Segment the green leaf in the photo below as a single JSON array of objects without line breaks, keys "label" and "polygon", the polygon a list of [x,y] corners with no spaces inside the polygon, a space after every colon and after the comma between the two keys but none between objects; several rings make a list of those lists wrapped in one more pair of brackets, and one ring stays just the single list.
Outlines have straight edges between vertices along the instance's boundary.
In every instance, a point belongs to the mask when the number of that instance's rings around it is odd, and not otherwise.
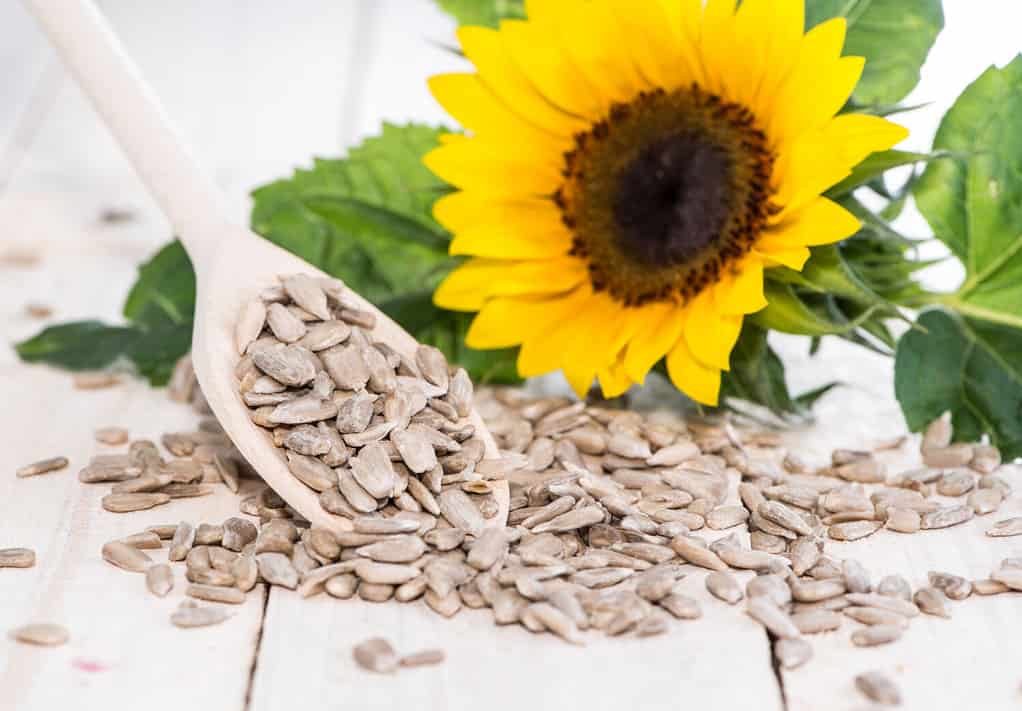
[{"label": "green leaf", "polygon": [[761,328],[799,335],[817,336],[845,334],[854,329],[858,323],[841,320],[835,320],[826,313],[825,303],[818,308],[814,307],[807,295],[799,295],[791,285],[768,279],[765,283],[764,292],[769,305],[750,318]]},{"label": "green leaf", "polygon": [[131,367],[154,385],[166,384],[175,364],[190,348],[195,301],[195,278],[191,263],[179,242],[174,241],[164,247],[139,268],[139,275],[127,298],[123,310],[128,326],[114,326],[95,321],[71,322],[50,327],[16,346],[17,354],[27,362],[45,363],[72,370],[98,370],[121,364]]},{"label": "green leaf", "polygon": [[806,27],[812,27],[826,19],[839,16],[847,18],[848,28],[844,49],[844,55],[861,56],[867,59],[862,77],[853,94],[856,104],[877,105],[893,105],[905,97],[918,83],[921,67],[937,35],[944,26],[941,0],[806,0]]},{"label": "green leaf", "polygon": [[893,168],[930,160],[939,156],[895,150],[888,150],[873,153],[853,169],[850,175],[827,191],[827,197],[835,198],[848,194],[857,188],[868,183]]},{"label": "green leaf", "polygon": [[943,119],[935,137],[934,146],[952,153],[952,158],[930,164],[913,189],[916,203],[936,234],[965,265],[966,279],[961,289],[945,303],[967,316],[1022,328],[1022,133],[1018,129],[1022,106],[1022,55],[1003,68],[989,68],[963,92]]},{"label": "green leaf", "polygon": [[138,319],[146,309],[155,308],[162,312],[173,323],[190,323],[194,312],[196,288],[195,277],[191,262],[180,242],[175,240],[159,250],[155,256],[139,267],[139,275],[127,298],[123,308],[123,315],[130,321]]},{"label": "green leaf", "polygon": [[1006,460],[1022,456],[1022,362],[1017,355],[1022,352],[1022,331],[1000,325],[959,318],[942,310],[930,310],[919,316],[918,325],[925,330],[915,329],[905,332],[898,345],[895,366],[895,391],[907,423],[912,431],[918,431],[946,411],[951,410],[955,437],[961,441],[976,441],[985,432],[1000,449]]},{"label": "green leaf", "polygon": [[517,19],[525,17],[524,0],[435,0],[440,8],[455,18],[460,25],[478,25],[490,27],[497,27],[501,19]]},{"label": "green leaf", "polygon": [[472,315],[440,309],[433,304],[431,291],[421,291],[396,297],[380,304],[381,310],[418,338],[421,342],[436,346],[445,352],[450,360],[464,366],[476,383],[516,383],[522,381],[517,372],[516,364],[518,349],[474,350],[465,345],[465,338]]},{"label": "green leaf", "polygon": [[753,325],[747,319],[730,358],[731,370],[722,374],[721,401],[727,404],[729,400],[735,399],[753,403],[768,409],[773,413],[784,418],[805,418],[814,402],[835,385],[830,384],[814,390],[795,398],[790,395],[785,379],[784,364],[768,344],[766,331]]},{"label": "green leaf", "polygon": [[439,137],[447,130],[415,124],[403,126],[384,124],[382,133],[351,149],[345,159],[317,159],[310,170],[297,170],[292,177],[263,186],[253,192],[252,228],[263,236],[341,279],[369,300],[376,302],[435,283],[451,267],[446,255],[446,231],[432,218],[432,204],[450,189],[422,164],[422,157],[439,144]]},{"label": "green leaf", "polygon": [[16,345],[15,350],[22,360],[32,363],[46,363],[74,371],[103,369],[114,363],[118,358],[125,357],[137,340],[138,335],[134,328],[126,327],[114,327],[95,320],[87,320],[50,326],[35,336]]}]

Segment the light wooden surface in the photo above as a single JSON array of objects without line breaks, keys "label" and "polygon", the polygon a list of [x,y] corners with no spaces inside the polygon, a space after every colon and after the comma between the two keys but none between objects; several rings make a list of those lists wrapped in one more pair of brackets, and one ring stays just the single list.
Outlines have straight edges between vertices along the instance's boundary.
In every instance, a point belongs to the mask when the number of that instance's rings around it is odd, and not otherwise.
[{"label": "light wooden surface", "polygon": [[[581,650],[516,629],[494,629],[484,614],[468,611],[447,622],[421,607],[300,599],[286,591],[272,590],[265,608],[256,593],[222,627],[179,631],[167,619],[184,588],[180,568],[172,597],[160,602],[145,594],[141,577],[113,569],[98,557],[102,542],[158,522],[222,519],[236,511],[237,501],[229,495],[173,503],[157,511],[118,516],[99,510],[100,489],[80,486],[74,473],[97,448],[90,439],[93,426],[121,424],[144,436],[189,426],[195,416],[137,382],[94,394],[72,391],[67,375],[18,363],[12,351],[0,348],[0,386],[5,406],[0,419],[0,545],[36,548],[40,562],[29,570],[0,570],[0,710],[48,711],[55,708],[243,711],[288,708],[585,709],[687,709],[866,709],[850,680],[862,669],[883,669],[899,681],[909,709],[1011,709],[1020,706],[1022,598],[1014,594],[952,603],[952,620],[918,619],[901,643],[885,648],[858,650],[847,642],[852,627],[812,639],[816,657],[804,669],[782,673],[783,689],[771,668],[767,638],[742,613],[702,594],[701,572],[685,580],[704,605],[703,620],[673,624],[669,635],[651,640],[597,640]],[[457,60],[426,41],[450,41],[452,24],[423,0],[297,0],[287,3],[240,0],[153,2],[106,1],[105,10],[225,194],[234,217],[246,215],[249,189],[377,130],[380,119],[444,121],[423,86],[426,75],[459,67]],[[22,312],[29,300],[50,304],[60,320],[95,316],[115,320],[137,264],[168,238],[168,228],[116,147],[16,2],[0,3],[0,322],[5,343],[33,334],[42,325]],[[795,391],[836,378],[851,384],[821,400],[816,427],[788,435],[791,445],[821,458],[832,445],[863,445],[904,428],[891,394],[889,362],[842,344],[826,344],[819,358],[807,360],[804,343],[780,339]],[[832,551],[864,560],[874,577],[901,571],[918,585],[930,569],[983,576],[1004,556],[1022,554],[1022,543],[981,536],[986,519],[957,529],[908,537],[886,532]],[[982,41],[966,47],[942,37],[934,54],[938,70],[925,75],[919,100],[937,100],[933,109],[906,119],[920,130],[911,147],[925,149],[932,127],[957,90],[941,91],[948,67],[963,82],[989,62],[1009,58],[1010,3],[948,1],[949,27],[985,28]],[[446,665],[379,679],[358,672],[350,658],[351,646],[370,634],[384,634],[404,651],[440,645],[450,654]],[[72,632],[71,644],[59,649],[27,649],[6,639],[6,630],[26,621],[64,622]],[[13,468],[59,452],[72,457],[71,470],[27,480],[14,479]],[[101,224],[99,214],[106,208],[130,209],[135,219],[122,225]],[[35,267],[4,265],[4,256],[29,251],[40,255]],[[1004,510],[1019,513],[1017,498]],[[1019,489],[1022,477],[1007,475]]]}]

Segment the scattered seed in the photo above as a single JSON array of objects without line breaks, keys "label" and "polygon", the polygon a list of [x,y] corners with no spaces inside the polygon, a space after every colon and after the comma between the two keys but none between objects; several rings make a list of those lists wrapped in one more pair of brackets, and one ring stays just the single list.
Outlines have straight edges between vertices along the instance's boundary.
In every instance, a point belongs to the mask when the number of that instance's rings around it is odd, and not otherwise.
[{"label": "scattered seed", "polygon": [[897,706],[901,704],[902,698],[898,689],[888,676],[878,671],[871,671],[855,676],[855,685],[869,700],[880,704]]},{"label": "scattered seed", "polygon": [[65,644],[69,639],[69,634],[66,628],[56,624],[42,623],[24,625],[13,630],[10,634],[11,638],[22,643],[40,646],[59,646]]},{"label": "scattered seed", "polygon": [[224,607],[204,606],[196,606],[183,603],[171,614],[171,622],[176,626],[182,628],[192,628],[210,626],[222,623],[230,617],[230,613]]},{"label": "scattered seed", "polygon": [[60,456],[41,460],[21,467],[16,470],[16,476],[20,478],[25,478],[61,470],[67,467],[69,463],[68,458]]},{"label": "scattered seed", "polygon": [[0,549],[0,568],[29,568],[34,566],[36,561],[36,556],[33,550],[26,548],[7,548],[5,549]]}]

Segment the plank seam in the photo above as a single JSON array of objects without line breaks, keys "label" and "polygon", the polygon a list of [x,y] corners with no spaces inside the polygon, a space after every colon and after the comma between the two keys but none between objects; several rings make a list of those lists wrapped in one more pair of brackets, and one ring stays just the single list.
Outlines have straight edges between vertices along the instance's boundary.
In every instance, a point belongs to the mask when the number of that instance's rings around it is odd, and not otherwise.
[{"label": "plank seam", "polygon": [[262,597],[262,606],[259,623],[252,655],[252,661],[249,670],[243,705],[243,711],[249,711],[252,702],[255,677],[257,673],[266,622],[269,601],[271,590],[271,585],[265,584]]},{"label": "plank seam", "polygon": [[781,706],[784,711],[789,711],[789,706],[780,659],[776,651],[776,643],[777,639],[774,635],[764,628],[764,634],[766,635],[771,657],[771,668],[777,682],[781,700]]}]

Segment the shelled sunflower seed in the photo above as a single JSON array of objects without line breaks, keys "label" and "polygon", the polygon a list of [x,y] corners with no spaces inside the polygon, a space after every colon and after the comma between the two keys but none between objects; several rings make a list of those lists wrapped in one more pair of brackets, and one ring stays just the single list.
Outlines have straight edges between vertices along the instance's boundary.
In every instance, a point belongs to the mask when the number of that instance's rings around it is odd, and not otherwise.
[{"label": "shelled sunflower seed", "polygon": [[420,345],[413,355],[403,355],[372,339],[375,316],[360,310],[340,281],[298,274],[282,277],[280,284],[244,306],[237,322],[235,340],[240,359],[236,373],[241,396],[251,410],[253,422],[267,430],[275,445],[284,449],[290,470],[297,480],[316,493],[327,513],[352,518],[360,514],[389,515],[396,511],[440,516],[476,536],[498,509],[488,481],[503,477],[502,470],[476,471],[485,449],[467,418],[472,406],[472,383],[465,370],[450,367],[442,353],[432,346]]},{"label": "shelled sunflower seed", "polygon": [[[514,624],[581,644],[588,634],[647,636],[671,630],[669,616],[688,621],[702,616],[701,605],[737,604],[776,638],[775,655],[787,669],[804,664],[811,655],[810,642],[802,636],[853,626],[846,639],[859,646],[893,643],[920,613],[941,614],[966,595],[1022,589],[1021,568],[1005,565],[980,582],[936,571],[914,591],[900,576],[887,576],[874,586],[864,562],[833,554],[885,529],[918,535],[993,512],[1010,493],[998,451],[988,445],[952,446],[949,421],[935,424],[923,439],[926,461],[955,462],[951,471],[927,468],[888,474],[876,451],[836,450],[825,467],[814,469],[767,433],[740,431],[724,421],[685,420],[673,413],[640,414],[503,389],[477,392],[476,405],[502,452],[499,460],[482,460],[483,444],[464,420],[474,401],[471,382],[464,370],[452,370],[437,350],[422,348],[410,359],[372,341],[370,319],[353,311],[339,282],[291,278],[243,313],[237,339],[242,355],[236,375],[255,422],[284,450],[294,476],[316,492],[325,511],[349,520],[351,530],[340,534],[309,525],[268,487],[240,499],[241,516],[218,522],[190,522],[153,528],[148,534],[171,542],[174,560],[183,557],[190,596],[237,605],[259,582],[335,599],[424,605],[445,618],[467,609],[490,609],[495,625]],[[160,439],[167,456],[152,441],[134,441],[124,455],[99,454],[83,471],[83,481],[113,483],[112,508],[126,511],[200,485],[221,482],[236,493],[241,479],[258,479],[214,421],[206,421],[195,433],[170,433]],[[143,573],[153,594],[166,594],[173,582],[172,569],[114,547],[103,552],[116,564]],[[496,509],[489,482],[507,477],[511,486],[510,516],[505,528],[486,528]],[[183,605],[174,624],[197,626],[227,619],[220,609]],[[173,396],[205,408],[186,360],[175,374]],[[678,582],[690,575],[711,593],[702,602],[679,592]],[[990,535],[1016,535],[1018,523],[1011,519],[995,525]],[[737,480],[739,500],[728,497]]]}]

